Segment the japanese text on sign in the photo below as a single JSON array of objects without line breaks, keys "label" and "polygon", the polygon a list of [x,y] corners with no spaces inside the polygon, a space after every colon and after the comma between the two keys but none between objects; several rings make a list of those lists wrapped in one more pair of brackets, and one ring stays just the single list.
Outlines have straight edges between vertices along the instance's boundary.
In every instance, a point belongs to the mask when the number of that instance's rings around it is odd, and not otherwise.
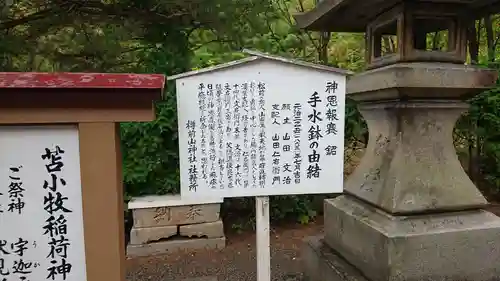
[{"label": "japanese text on sign", "polygon": [[31,281],[54,280],[86,280],[83,234],[83,222],[81,206],[81,195],[78,138],[77,128],[71,126],[54,128],[28,127],[18,127],[0,128],[0,147],[3,156],[0,160],[0,175],[3,179],[0,188],[0,206],[5,206],[0,214],[3,229],[0,233],[0,281],[15,281],[22,280]]},{"label": "japanese text on sign", "polygon": [[[219,76],[210,80],[211,73],[203,79],[187,78],[189,82],[182,82],[178,87],[182,196],[194,197],[211,195],[221,197],[316,193],[321,193],[320,183],[340,181],[338,188],[342,188],[342,171],[332,172],[328,170],[342,168],[343,156],[342,150],[336,148],[343,147],[343,116],[345,90],[341,87],[346,83],[343,76],[338,80],[326,79],[326,75],[319,76],[318,83],[280,85],[277,79],[245,79],[235,74],[236,79]],[[324,189],[324,193],[335,192]]]}]

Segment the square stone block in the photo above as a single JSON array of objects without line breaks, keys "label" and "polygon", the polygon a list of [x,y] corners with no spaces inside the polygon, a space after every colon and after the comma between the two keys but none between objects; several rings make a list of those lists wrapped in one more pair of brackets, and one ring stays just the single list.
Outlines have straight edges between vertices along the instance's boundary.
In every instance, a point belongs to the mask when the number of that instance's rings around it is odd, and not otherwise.
[{"label": "square stone block", "polygon": [[131,244],[127,246],[127,256],[128,258],[168,254],[174,253],[178,251],[191,251],[205,249],[223,249],[225,246],[225,242],[226,240],[223,236],[222,238],[200,239],[192,239],[172,240],[139,245],[131,245]]},{"label": "square stone block", "polygon": [[334,199],[325,200],[325,240],[328,245],[373,281],[486,281],[498,280],[500,273],[500,218],[488,212],[481,210],[413,216],[392,216],[347,195],[343,195]]},{"label": "square stone block", "polygon": [[174,225],[175,226],[168,226],[146,227],[140,228],[134,227],[131,229],[130,238],[130,244],[138,245],[139,244],[145,244],[152,241],[157,241],[161,239],[165,239],[177,235],[178,231],[178,226]]},{"label": "square stone block", "polygon": [[224,237],[224,231],[223,224],[222,220],[219,220],[215,222],[196,224],[183,225],[179,226],[179,233],[181,236],[194,237],[202,237],[213,238]]},{"label": "square stone block", "polygon": [[218,220],[220,216],[220,203],[212,203],[214,204],[193,205],[166,207],[145,208],[135,209],[132,210],[134,222],[134,227],[142,227],[165,226],[190,224],[210,222],[214,222]]}]

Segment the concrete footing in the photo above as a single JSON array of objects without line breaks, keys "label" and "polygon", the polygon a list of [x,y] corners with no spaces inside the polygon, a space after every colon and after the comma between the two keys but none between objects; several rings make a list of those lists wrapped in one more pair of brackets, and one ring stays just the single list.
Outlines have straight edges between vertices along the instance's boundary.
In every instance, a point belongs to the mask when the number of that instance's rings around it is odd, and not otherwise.
[{"label": "concrete footing", "polygon": [[210,238],[206,239],[202,238],[196,239],[187,239],[171,240],[152,243],[148,244],[134,245],[127,245],[127,257],[131,258],[167,254],[174,253],[178,251],[188,251],[208,249],[223,249],[225,246],[226,240],[225,236],[220,238]]},{"label": "concrete footing", "polygon": [[326,245],[322,236],[313,236],[305,239],[302,251],[304,262],[305,277],[306,281],[371,281],[365,278],[360,272],[341,257],[327,245]]}]

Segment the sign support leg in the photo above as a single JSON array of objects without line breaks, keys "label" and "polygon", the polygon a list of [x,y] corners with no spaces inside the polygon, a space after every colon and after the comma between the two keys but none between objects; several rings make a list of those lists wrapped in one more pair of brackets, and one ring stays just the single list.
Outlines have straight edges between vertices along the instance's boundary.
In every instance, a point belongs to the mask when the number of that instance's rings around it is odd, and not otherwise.
[{"label": "sign support leg", "polygon": [[270,246],[270,225],[269,202],[269,197],[267,196],[255,197],[256,207],[256,223],[257,267],[257,281],[271,281],[271,268],[270,263],[271,259]]}]

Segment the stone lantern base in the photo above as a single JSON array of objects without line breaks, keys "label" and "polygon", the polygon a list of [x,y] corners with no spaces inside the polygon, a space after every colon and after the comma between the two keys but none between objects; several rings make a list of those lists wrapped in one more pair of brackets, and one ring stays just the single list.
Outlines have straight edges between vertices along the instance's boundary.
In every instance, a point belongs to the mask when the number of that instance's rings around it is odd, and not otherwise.
[{"label": "stone lantern base", "polygon": [[305,270],[310,281],[390,281],[487,281],[500,280],[500,219],[493,214],[483,210],[477,210],[413,216],[393,216],[347,195],[325,201],[325,237],[309,237],[304,245]]},{"label": "stone lantern base", "polygon": [[455,123],[467,106],[462,100],[465,96],[477,93],[493,85],[496,78],[495,71],[468,66],[442,63],[400,63],[368,71],[355,76],[348,83],[348,95],[360,102],[360,110],[367,122],[370,135],[366,151],[360,164],[345,184],[345,195],[324,201],[325,238],[308,238],[304,251],[307,275],[311,281],[361,280],[372,281],[487,281],[500,280],[500,218],[482,209],[488,203],[467,176],[460,164],[453,145],[452,133]]}]

